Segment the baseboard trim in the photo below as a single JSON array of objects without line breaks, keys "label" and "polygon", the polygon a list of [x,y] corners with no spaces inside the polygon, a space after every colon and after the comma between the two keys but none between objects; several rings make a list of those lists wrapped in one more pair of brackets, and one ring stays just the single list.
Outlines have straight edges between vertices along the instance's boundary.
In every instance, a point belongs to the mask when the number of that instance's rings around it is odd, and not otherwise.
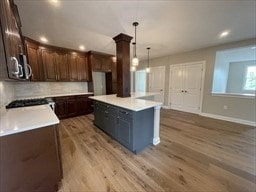
[{"label": "baseboard trim", "polygon": [[221,120],[228,121],[241,124],[253,126],[256,126],[256,122],[246,120],[240,119],[229,117],[218,115],[216,115],[208,113],[202,113],[204,112],[200,113],[199,114],[199,115],[207,117]]},{"label": "baseboard trim", "polygon": [[165,109],[172,109],[168,106],[163,105],[162,108]]}]

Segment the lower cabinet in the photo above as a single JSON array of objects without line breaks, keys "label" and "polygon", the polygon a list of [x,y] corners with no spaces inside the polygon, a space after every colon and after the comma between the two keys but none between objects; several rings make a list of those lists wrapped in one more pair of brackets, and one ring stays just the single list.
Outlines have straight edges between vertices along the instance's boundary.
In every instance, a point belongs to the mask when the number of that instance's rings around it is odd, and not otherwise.
[{"label": "lower cabinet", "polygon": [[93,95],[79,95],[75,96],[70,96],[54,97],[53,99],[56,105],[55,110],[55,112],[57,116],[59,119],[63,119],[77,116],[82,115],[88,114],[93,112],[93,101],[87,97],[91,96]]},{"label": "lower cabinet", "polygon": [[151,108],[139,111],[133,111],[122,108],[98,101],[94,101],[94,124],[120,143],[124,146],[129,149],[135,153],[137,153],[143,149],[147,146],[152,143],[153,139],[154,123],[154,108]]},{"label": "lower cabinet", "polygon": [[0,191],[4,191],[8,192],[15,191],[41,191],[54,192],[58,190],[58,185],[62,177],[62,169],[60,151],[58,132],[57,126],[49,126],[32,130],[5,136],[0,137],[0,147],[1,151],[0,160]]}]

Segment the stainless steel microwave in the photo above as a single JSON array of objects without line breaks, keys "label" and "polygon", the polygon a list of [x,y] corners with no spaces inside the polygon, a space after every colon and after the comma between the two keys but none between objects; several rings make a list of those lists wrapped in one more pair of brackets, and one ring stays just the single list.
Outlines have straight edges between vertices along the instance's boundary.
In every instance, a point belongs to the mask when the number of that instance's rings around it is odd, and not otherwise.
[{"label": "stainless steel microwave", "polygon": [[27,60],[26,55],[22,54],[20,54],[19,57],[19,59],[15,57],[11,57],[11,62],[9,64],[8,69],[9,77],[12,78],[22,80],[28,80],[29,78],[32,74],[32,70],[30,66],[27,62]]}]

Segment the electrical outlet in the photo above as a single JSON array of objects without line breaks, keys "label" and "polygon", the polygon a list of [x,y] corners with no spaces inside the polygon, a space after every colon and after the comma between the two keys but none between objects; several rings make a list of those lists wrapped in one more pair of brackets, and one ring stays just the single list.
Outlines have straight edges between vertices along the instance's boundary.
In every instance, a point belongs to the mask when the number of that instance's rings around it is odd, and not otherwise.
[{"label": "electrical outlet", "polygon": [[226,106],[225,104],[223,107],[224,110],[227,110],[228,108],[227,104]]}]

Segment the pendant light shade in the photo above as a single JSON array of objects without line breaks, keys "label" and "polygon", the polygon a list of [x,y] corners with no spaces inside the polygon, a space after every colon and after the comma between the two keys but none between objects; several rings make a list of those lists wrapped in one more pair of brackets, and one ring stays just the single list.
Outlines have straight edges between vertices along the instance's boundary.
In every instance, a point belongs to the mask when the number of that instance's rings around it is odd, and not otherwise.
[{"label": "pendant light shade", "polygon": [[134,47],[134,53],[132,61],[132,65],[134,66],[138,66],[139,62],[139,61],[136,54],[136,42],[137,44],[136,39],[136,27],[140,24],[137,22],[133,22],[133,26],[135,27],[135,42],[133,43]]},{"label": "pendant light shade", "polygon": [[147,65],[146,72],[149,73],[150,72],[149,63],[149,53],[150,47],[147,48],[148,52],[148,56]]}]

